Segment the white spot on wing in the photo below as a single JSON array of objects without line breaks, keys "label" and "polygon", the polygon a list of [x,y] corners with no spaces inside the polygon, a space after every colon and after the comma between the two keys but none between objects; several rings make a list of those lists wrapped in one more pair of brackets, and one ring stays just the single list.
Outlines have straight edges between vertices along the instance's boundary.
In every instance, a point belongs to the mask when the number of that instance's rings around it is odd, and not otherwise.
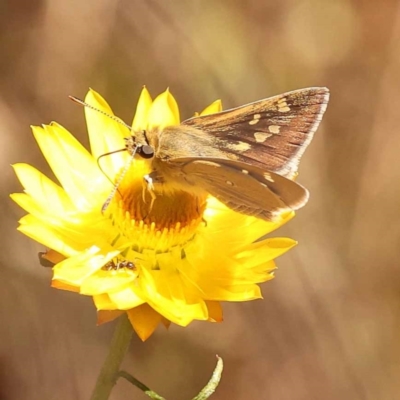
[{"label": "white spot on wing", "polygon": [[267,139],[273,135],[263,132],[255,132],[254,135],[255,139],[257,143],[262,143]]},{"label": "white spot on wing", "polygon": [[279,100],[277,105],[278,107],[278,111],[281,112],[286,112],[290,111],[290,107],[288,105],[286,101],[286,98],[283,98]]},{"label": "white spot on wing", "polygon": [[222,165],[215,162],[204,160],[197,160],[196,163],[208,165],[214,167],[218,167],[218,169]]},{"label": "white spot on wing", "polygon": [[254,125],[258,123],[261,117],[261,115],[259,114],[254,114],[253,116],[253,120],[249,121],[249,125]]},{"label": "white spot on wing", "polygon": [[250,149],[252,145],[246,142],[239,141],[236,143],[229,143],[226,145],[229,149],[234,151],[243,152]]},{"label": "white spot on wing", "polygon": [[270,173],[266,172],[264,172],[264,174],[263,174],[265,179],[271,182],[274,182],[273,178],[271,177]]},{"label": "white spot on wing", "polygon": [[276,125],[270,125],[268,128],[269,132],[271,132],[273,134],[279,134],[280,132],[280,126]]}]

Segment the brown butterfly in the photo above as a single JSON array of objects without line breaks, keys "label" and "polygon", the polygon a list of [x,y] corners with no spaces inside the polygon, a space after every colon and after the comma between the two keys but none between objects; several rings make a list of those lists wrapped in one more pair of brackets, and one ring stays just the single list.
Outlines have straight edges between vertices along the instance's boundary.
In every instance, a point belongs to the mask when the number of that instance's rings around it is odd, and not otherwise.
[{"label": "brown butterfly", "polygon": [[309,194],[305,188],[292,180],[296,175],[300,159],[318,127],[327,106],[329,95],[328,89],[316,87],[297,90],[255,102],[236,108],[213,114],[191,118],[176,126],[138,132],[126,139],[128,152],[151,160],[152,172],[144,177],[154,201],[158,193],[179,190],[200,194],[209,193],[233,210],[270,221],[282,211],[299,209],[306,204]]}]

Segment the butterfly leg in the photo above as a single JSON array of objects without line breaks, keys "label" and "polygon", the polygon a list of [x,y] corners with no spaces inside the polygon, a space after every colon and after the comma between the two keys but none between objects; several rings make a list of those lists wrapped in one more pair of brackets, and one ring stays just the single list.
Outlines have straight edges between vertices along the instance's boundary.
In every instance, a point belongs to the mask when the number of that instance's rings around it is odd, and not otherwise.
[{"label": "butterfly leg", "polygon": [[143,178],[143,190],[142,194],[143,202],[146,203],[146,192],[148,192],[149,193],[151,197],[151,201],[149,211],[150,214],[157,196],[155,192],[157,188],[160,189],[160,187],[164,182],[163,178],[155,171],[154,171],[149,174],[145,175]]},{"label": "butterfly leg", "polygon": [[157,197],[154,190],[154,182],[152,177],[150,175],[152,174],[148,174],[143,177],[143,187],[142,198],[144,203],[146,203],[146,192],[148,192],[149,193],[151,197],[151,201],[149,209],[149,213],[150,213],[153,207],[155,199]]}]

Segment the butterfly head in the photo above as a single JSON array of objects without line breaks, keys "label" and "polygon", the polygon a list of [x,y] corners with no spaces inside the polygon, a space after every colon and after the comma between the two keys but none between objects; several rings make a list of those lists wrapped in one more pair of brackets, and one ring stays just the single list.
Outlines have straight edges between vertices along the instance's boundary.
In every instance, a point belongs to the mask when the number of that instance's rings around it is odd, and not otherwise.
[{"label": "butterfly head", "polygon": [[126,147],[128,151],[131,155],[137,155],[144,159],[150,159],[154,157],[155,153],[155,148],[149,140],[146,130],[143,130],[136,133],[130,137],[125,139],[126,141]]}]

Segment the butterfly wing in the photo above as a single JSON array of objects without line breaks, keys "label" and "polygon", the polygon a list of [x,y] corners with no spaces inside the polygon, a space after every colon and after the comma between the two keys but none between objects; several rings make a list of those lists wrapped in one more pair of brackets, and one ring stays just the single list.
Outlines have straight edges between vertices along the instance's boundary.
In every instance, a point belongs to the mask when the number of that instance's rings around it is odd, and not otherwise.
[{"label": "butterfly wing", "polygon": [[259,167],[264,170],[271,171],[290,178],[296,175],[299,161],[319,125],[328,103],[330,91],[326,88],[308,88],[294,91],[214,114],[192,118],[185,121],[180,125],[193,127],[213,135],[215,146],[224,153],[227,158],[247,163]]},{"label": "butterfly wing", "polygon": [[186,157],[168,161],[178,167],[187,183],[194,186],[199,186],[233,210],[267,220],[273,220],[276,215],[283,211],[295,210],[305,205],[308,199],[308,192],[304,187],[289,179],[272,172],[267,172],[255,166],[237,161],[215,158],[200,158]]}]

